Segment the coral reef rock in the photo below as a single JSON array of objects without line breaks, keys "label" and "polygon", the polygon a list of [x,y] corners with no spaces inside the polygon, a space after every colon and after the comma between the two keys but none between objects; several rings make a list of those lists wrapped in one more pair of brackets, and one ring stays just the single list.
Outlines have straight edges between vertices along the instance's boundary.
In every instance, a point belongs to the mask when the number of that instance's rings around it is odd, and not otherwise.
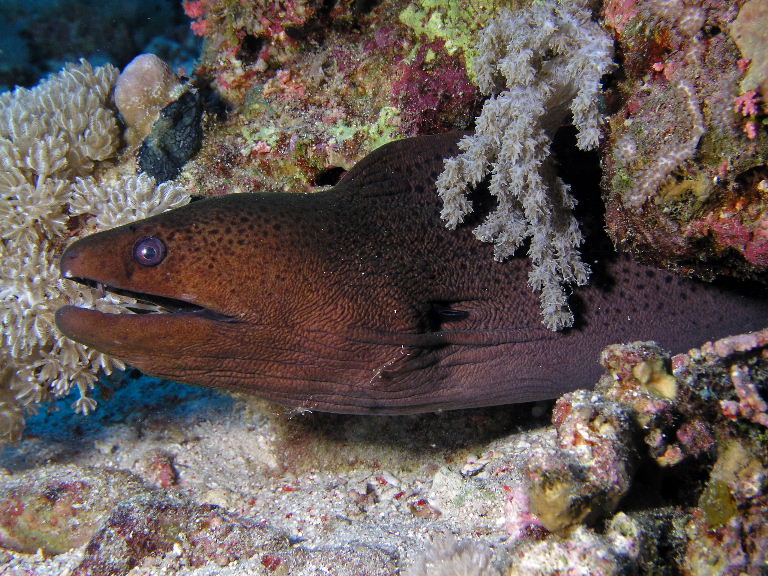
[{"label": "coral reef rock", "polygon": [[653,263],[710,278],[716,274],[747,276],[764,275],[768,262],[768,213],[765,200],[768,187],[768,135],[763,88],[765,81],[765,31],[768,20],[763,1],[724,3],[663,2],[631,3],[610,0],[602,6],[606,28],[614,35],[623,69],[608,98],[618,110],[610,117],[603,182],[607,229],[617,246]]}]

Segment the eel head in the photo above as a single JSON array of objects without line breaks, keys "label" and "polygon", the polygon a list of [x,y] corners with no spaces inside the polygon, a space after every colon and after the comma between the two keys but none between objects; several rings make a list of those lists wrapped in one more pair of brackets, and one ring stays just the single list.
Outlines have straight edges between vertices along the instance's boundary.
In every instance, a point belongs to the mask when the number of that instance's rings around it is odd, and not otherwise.
[{"label": "eel head", "polygon": [[[222,279],[209,270],[209,274],[203,275],[206,267],[221,258],[202,236],[206,222],[199,219],[203,214],[198,206],[191,205],[184,209],[89,236],[72,244],[61,257],[60,268],[63,277],[113,293],[131,297],[140,303],[135,313],[109,313],[73,306],[65,306],[57,311],[56,323],[62,333],[75,340],[109,354],[125,359],[140,368],[169,352],[179,354],[176,345],[183,336],[187,348],[201,345],[211,338],[216,325],[238,322],[239,312],[231,294],[221,286]],[[213,249],[206,253],[205,247]]]},{"label": "eel head", "polygon": [[300,300],[300,295],[290,294],[291,289],[280,285],[289,275],[280,268],[289,264],[285,258],[271,258],[270,254],[280,254],[282,238],[270,227],[268,235],[259,230],[266,224],[260,219],[279,220],[280,215],[264,215],[248,206],[263,204],[256,199],[243,195],[196,202],[176,210],[84,238],[72,244],[61,257],[60,266],[63,277],[111,292],[132,297],[142,304],[143,313],[110,313],[74,306],[65,306],[57,311],[56,322],[61,332],[68,337],[103,352],[117,357],[153,375],[194,383],[210,383],[210,366],[223,366],[251,350],[290,338],[290,312],[284,302]]}]

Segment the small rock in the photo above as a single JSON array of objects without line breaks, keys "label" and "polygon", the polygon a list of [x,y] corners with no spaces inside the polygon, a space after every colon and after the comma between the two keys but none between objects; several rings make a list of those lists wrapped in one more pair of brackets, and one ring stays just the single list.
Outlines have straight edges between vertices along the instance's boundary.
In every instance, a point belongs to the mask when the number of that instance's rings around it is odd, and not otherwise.
[{"label": "small rock", "polygon": [[242,558],[248,558],[256,554],[279,554],[288,551],[288,538],[265,525],[239,518],[215,506],[197,504],[188,500],[162,493],[149,493],[130,498],[120,503],[86,547],[85,558],[75,571],[76,576],[113,576],[125,574],[144,561],[170,554],[183,558],[190,566],[200,566],[211,562],[223,566]]},{"label": "small rock", "polygon": [[141,141],[148,135],[161,110],[174,100],[181,85],[179,79],[165,62],[153,54],[141,54],[133,59],[123,70],[118,78],[114,92],[114,100],[124,122],[129,128],[129,141]]},{"label": "small rock", "polygon": [[127,472],[109,469],[54,465],[11,477],[0,485],[0,546],[21,552],[32,553],[41,550],[47,554],[58,554],[86,543],[96,531],[103,519],[107,517],[116,502],[149,490],[139,478]]}]

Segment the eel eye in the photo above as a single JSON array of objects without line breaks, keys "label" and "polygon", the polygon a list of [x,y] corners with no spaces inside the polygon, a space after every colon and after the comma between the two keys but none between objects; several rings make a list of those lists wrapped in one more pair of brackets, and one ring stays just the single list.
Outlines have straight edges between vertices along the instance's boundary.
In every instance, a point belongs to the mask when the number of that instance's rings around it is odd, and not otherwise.
[{"label": "eel eye", "polygon": [[153,237],[148,237],[138,241],[134,246],[133,251],[133,257],[136,262],[142,266],[151,267],[160,264],[164,259],[166,255],[166,249],[165,245],[159,238]]}]

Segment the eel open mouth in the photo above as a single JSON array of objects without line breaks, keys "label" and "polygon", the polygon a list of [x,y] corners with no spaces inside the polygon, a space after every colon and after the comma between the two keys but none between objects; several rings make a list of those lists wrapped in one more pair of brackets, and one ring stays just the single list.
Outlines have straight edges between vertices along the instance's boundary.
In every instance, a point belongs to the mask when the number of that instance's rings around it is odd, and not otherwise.
[{"label": "eel open mouth", "polygon": [[92,288],[97,292],[98,296],[103,298],[108,294],[115,296],[116,303],[128,312],[133,314],[174,315],[192,315],[214,321],[231,321],[235,318],[225,314],[203,306],[181,299],[155,295],[114,287],[95,280],[71,276],[67,276],[67,279]]},{"label": "eel open mouth", "polygon": [[118,358],[150,373],[165,376],[157,368],[158,357],[167,359],[173,355],[174,345],[186,348],[205,345],[218,332],[216,327],[238,322],[237,318],[186,300],[153,295],[115,287],[93,280],[69,275],[68,279],[93,287],[106,298],[103,306],[96,301],[93,306],[66,305],[58,309],[55,315],[56,326],[63,335],[82,344]]}]

